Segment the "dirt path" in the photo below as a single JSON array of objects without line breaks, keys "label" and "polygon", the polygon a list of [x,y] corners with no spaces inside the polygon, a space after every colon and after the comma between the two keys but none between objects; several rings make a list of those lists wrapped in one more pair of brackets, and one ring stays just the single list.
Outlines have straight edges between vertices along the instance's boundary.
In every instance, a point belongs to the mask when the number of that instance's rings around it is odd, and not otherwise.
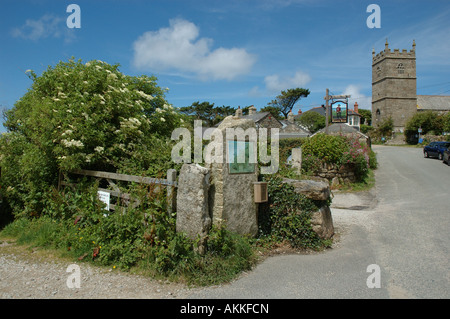
[{"label": "dirt path", "polygon": [[[4,241],[0,245],[0,299],[15,298],[39,298],[50,299],[54,298],[63,299],[94,299],[98,298],[109,299],[119,298],[124,299],[132,298],[137,299],[145,298],[150,299],[156,298],[161,299],[185,298],[190,290],[184,284],[171,283],[119,271],[115,269],[95,267],[83,262],[74,263],[39,251],[32,251]],[[76,273],[67,271],[71,263],[79,266],[80,288],[69,288],[67,282],[69,278],[69,285],[74,286],[75,280],[71,280]]]}]

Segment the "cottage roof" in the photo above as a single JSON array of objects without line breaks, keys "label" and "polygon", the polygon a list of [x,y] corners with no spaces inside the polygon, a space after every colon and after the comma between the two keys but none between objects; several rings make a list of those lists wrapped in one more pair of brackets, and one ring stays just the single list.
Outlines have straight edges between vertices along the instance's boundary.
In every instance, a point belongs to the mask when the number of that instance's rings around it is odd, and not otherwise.
[{"label": "cottage roof", "polygon": [[417,109],[420,110],[445,111],[450,111],[450,96],[434,95],[417,95]]},{"label": "cottage roof", "polygon": [[267,116],[272,114],[269,112],[255,112],[257,113],[242,116],[242,118],[247,119],[251,119],[256,123],[260,121],[266,117]]}]

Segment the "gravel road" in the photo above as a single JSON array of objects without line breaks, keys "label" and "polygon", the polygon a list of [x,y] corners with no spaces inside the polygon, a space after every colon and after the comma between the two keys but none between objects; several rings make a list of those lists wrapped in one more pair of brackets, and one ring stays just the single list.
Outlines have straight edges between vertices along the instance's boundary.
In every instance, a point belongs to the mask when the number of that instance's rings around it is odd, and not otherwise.
[{"label": "gravel road", "polygon": [[[71,263],[55,258],[47,258],[52,261],[47,261],[37,252],[32,252],[3,241],[0,245],[0,299],[7,299],[57,299],[112,299],[116,298],[125,299],[131,298],[136,299],[163,299],[184,298],[189,289],[182,284],[169,283],[123,272],[113,269],[91,266],[86,263],[77,263],[80,271],[80,287],[68,288],[67,280],[73,278],[75,272],[66,272]],[[73,287],[74,280],[69,280]]]}]

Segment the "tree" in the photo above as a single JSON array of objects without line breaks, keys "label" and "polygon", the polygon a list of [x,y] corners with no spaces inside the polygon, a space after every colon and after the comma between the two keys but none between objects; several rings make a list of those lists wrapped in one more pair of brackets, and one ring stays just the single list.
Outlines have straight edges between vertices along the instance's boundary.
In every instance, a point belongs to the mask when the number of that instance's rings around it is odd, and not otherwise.
[{"label": "tree", "polygon": [[392,117],[390,117],[386,119],[377,127],[377,130],[379,133],[381,137],[391,136],[394,128],[394,123]]},{"label": "tree", "polygon": [[267,106],[263,108],[262,107],[261,112],[268,112],[272,114],[276,119],[280,120],[284,119],[283,115],[280,114],[280,109],[277,107],[271,106]]},{"label": "tree", "polygon": [[297,121],[298,122],[304,126],[312,133],[314,133],[321,129],[325,127],[325,123],[326,119],[325,116],[322,115],[317,112],[311,111],[307,111],[309,112],[304,112],[299,118]]},{"label": "tree", "polygon": [[228,106],[215,107],[213,103],[206,102],[202,102],[196,101],[190,106],[180,108],[180,112],[189,116],[194,119],[203,121],[206,126],[212,126],[216,124],[226,117],[226,116],[234,114],[236,110],[235,108]]},{"label": "tree", "polygon": [[157,86],[155,77],[141,76],[137,77],[125,75],[119,71],[119,65],[111,65],[101,61],[91,61],[84,63],[80,60],[76,61],[72,58],[67,62],[59,62],[55,67],[50,67],[39,77],[32,71],[26,71],[33,82],[29,90],[14,106],[11,110],[5,112],[7,132],[0,137],[0,164],[2,168],[1,182],[3,187],[8,187],[12,191],[7,193],[9,203],[19,202],[28,207],[29,211],[39,212],[45,192],[57,181],[58,172],[79,169],[107,170],[113,172],[148,174],[164,171],[170,163],[170,136],[173,129],[182,125],[182,117],[165,99],[165,90]]},{"label": "tree", "polygon": [[408,143],[415,144],[418,142],[418,138],[416,136],[418,133],[418,129],[421,127],[423,135],[432,132],[437,135],[440,135],[445,129],[445,116],[439,116],[436,112],[430,111],[426,111],[424,112],[417,112],[406,124],[404,134]]},{"label": "tree", "polygon": [[364,124],[369,126],[371,125],[372,117],[372,112],[370,110],[364,109],[360,109],[359,108],[358,113],[362,115],[361,122],[360,124]]},{"label": "tree", "polygon": [[444,115],[443,114],[444,124],[444,132],[450,133],[450,112],[449,112]]},{"label": "tree", "polygon": [[307,97],[310,93],[309,89],[297,88],[292,89],[288,89],[287,91],[281,91],[281,94],[277,96],[275,100],[272,100],[268,105],[278,108],[280,112],[284,115],[284,118],[287,118],[287,116],[292,109],[295,104],[303,97]]}]

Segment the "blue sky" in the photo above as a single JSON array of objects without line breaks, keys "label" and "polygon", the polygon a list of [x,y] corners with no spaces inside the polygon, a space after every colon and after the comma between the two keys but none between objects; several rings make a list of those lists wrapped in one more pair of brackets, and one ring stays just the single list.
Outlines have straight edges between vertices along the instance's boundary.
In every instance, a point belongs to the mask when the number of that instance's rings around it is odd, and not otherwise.
[{"label": "blue sky", "polygon": [[[413,38],[416,44],[418,94],[450,94],[450,0],[415,1],[411,0],[371,1],[353,0],[186,0],[181,1],[107,0],[57,0],[1,0],[0,5],[0,107],[7,110],[30,88],[31,81],[25,74],[26,69],[32,69],[39,75],[48,67],[73,56],[84,61],[95,59],[121,65],[120,70],[127,75],[156,75],[159,86],[168,88],[167,101],[177,107],[187,106],[196,101],[208,101],[217,105],[244,106],[255,105],[258,109],[265,106],[282,90],[294,87],[308,88],[312,93],[294,106],[294,112],[322,105],[326,87],[334,94],[352,94],[351,103],[358,102],[360,108],[371,109],[371,69],[372,47],[377,52],[382,51],[387,37],[390,48],[411,49]],[[81,29],[68,29],[66,22],[70,14],[66,12],[67,5],[74,3],[81,8]],[[366,21],[370,14],[366,10],[370,3],[379,5],[381,12],[381,28],[368,28]]]}]

